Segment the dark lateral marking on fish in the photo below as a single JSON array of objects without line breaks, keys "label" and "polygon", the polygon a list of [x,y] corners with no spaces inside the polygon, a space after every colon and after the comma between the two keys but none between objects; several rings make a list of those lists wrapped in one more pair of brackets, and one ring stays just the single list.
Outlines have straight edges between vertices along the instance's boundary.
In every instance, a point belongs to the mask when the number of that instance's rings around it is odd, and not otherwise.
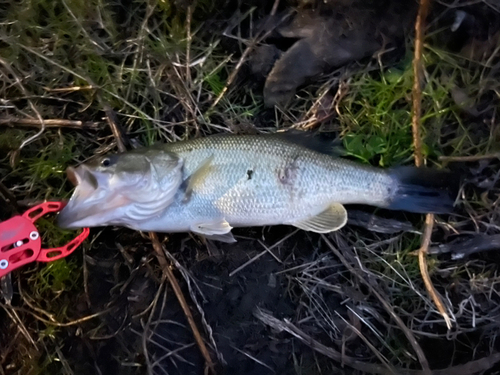
[{"label": "dark lateral marking on fish", "polygon": [[298,169],[294,162],[288,165],[283,168],[278,169],[278,180],[284,185],[292,185],[294,180],[297,175],[296,171]]},{"label": "dark lateral marking on fish", "polygon": [[284,185],[292,185],[296,177],[298,168],[296,164],[297,158],[298,160],[299,155],[297,155],[293,158],[292,162],[289,163],[283,168],[278,169],[278,178],[280,182]]},{"label": "dark lateral marking on fish", "polygon": [[184,192],[184,199],[183,197],[182,203],[188,203],[191,198],[192,192],[192,190],[189,190],[187,189],[189,184],[189,176],[187,179],[183,181],[179,187],[179,190],[183,192]]},{"label": "dark lateral marking on fish", "polygon": [[280,169],[278,171],[278,177],[281,183],[286,184],[289,177],[289,169],[285,167],[286,168]]},{"label": "dark lateral marking on fish", "polygon": [[247,180],[251,180],[252,178],[253,172],[254,171],[250,169],[248,170],[247,171]]}]

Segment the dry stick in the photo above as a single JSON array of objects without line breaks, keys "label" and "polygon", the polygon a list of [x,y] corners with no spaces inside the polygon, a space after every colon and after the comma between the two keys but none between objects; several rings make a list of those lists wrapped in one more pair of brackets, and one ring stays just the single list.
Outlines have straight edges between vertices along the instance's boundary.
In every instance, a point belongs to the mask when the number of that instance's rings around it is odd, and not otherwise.
[{"label": "dry stick", "polygon": [[487,159],[491,159],[500,158],[500,152],[496,152],[498,153],[494,153],[482,155],[458,156],[439,156],[438,160],[445,162],[471,162],[483,160]]},{"label": "dry stick", "polygon": [[206,364],[205,373],[209,368],[215,374],[214,365],[202,337],[197,327],[189,307],[175,276],[170,267],[162,250],[162,247],[156,233],[150,231],[149,236],[151,240],[159,262],[162,269],[165,273],[180,304],[191,328],[196,342],[205,360],[205,366]]},{"label": "dry stick", "polygon": [[218,349],[213,335],[213,331],[206,319],[205,313],[202,307],[197,299],[196,294],[191,285],[191,280],[202,298],[205,299],[201,291],[192,276],[188,272],[176,259],[170,252],[164,249],[165,254],[172,264],[174,264],[181,274],[185,280],[187,284],[189,293],[193,302],[196,306],[200,315],[200,318],[204,326],[207,333],[209,339],[215,351],[217,356],[220,363],[225,364],[226,363],[222,354]]},{"label": "dry stick", "polygon": [[412,332],[405,324],[402,320],[396,313],[392,307],[374,287],[370,282],[366,280],[365,276],[352,266],[337,248],[336,249],[333,245],[323,233],[321,236],[327,245],[337,257],[345,267],[363,283],[365,284],[372,293],[381,303],[386,311],[394,320],[399,327],[403,332],[416,354],[422,367],[423,374],[430,375],[431,371],[427,360],[420,346]]},{"label": "dry stick", "polygon": [[[371,374],[388,374],[388,369],[384,366],[364,362],[354,357],[346,356],[334,349],[323,344],[316,340],[289,321],[287,320],[280,320],[259,308],[254,311],[254,316],[268,326],[280,332],[285,331],[295,337],[314,350],[338,362],[342,362],[351,367],[360,371]],[[500,353],[494,353],[489,356],[465,364],[434,371],[433,375],[470,375],[488,370],[500,361]],[[417,370],[397,368],[395,370],[398,375],[425,375],[426,373],[421,370]]]},{"label": "dry stick", "polygon": [[[40,316],[34,312],[30,310],[20,307],[15,307],[11,306],[12,311],[19,311],[31,314],[34,318],[42,322],[46,325],[60,327],[67,327],[79,324],[93,319],[100,316],[104,315],[108,313],[113,309],[109,308],[96,313],[82,317],[72,321],[66,322],[60,322],[46,319]],[[0,307],[5,309],[6,305],[0,302]]]},{"label": "dry stick", "polygon": [[43,87],[45,91],[50,92],[59,92],[63,93],[79,91],[88,90],[94,90],[99,88],[96,86],[91,85],[87,85],[85,86],[75,86],[67,87],[55,88]]},{"label": "dry stick", "polygon": [[[420,131],[421,113],[421,102],[422,92],[421,88],[422,70],[422,55],[424,32],[424,26],[428,11],[430,0],[421,0],[417,16],[415,27],[416,36],[415,43],[415,49],[413,62],[414,82],[412,92],[412,129],[414,148],[414,153],[415,163],[417,167],[423,167],[424,162],[422,152],[422,144]],[[433,285],[428,272],[428,268],[426,256],[428,251],[434,220],[434,214],[427,214],[426,219],[424,233],[418,255],[420,272],[427,290],[435,304],[438,310],[445,320],[448,329],[451,329],[451,321],[442,302]]]},{"label": "dry stick", "polygon": [[434,219],[434,215],[430,214],[426,215],[425,227],[421,246],[418,253],[419,266],[426,289],[427,289],[444,319],[449,330],[452,326],[451,321],[445,309],[439,296],[435,290],[428,272],[427,258],[426,258],[428,251],[430,243],[433,227]]},{"label": "dry stick", "polygon": [[[19,48],[20,47],[30,53],[35,55],[60,69],[69,73],[74,76],[79,78],[87,82],[92,86],[97,89],[99,89],[117,99],[138,113],[143,117],[148,120],[154,123],[157,121],[138,107],[124,98],[110,90],[109,90],[104,87],[99,87],[94,85],[89,78],[82,75],[64,65],[60,64],[41,53],[36,50],[21,44],[19,44]],[[23,142],[31,142],[31,138]],[[36,116],[39,117],[41,120],[41,116]],[[0,58],[0,64],[2,61]]]},{"label": "dry stick", "polygon": [[[149,236],[152,242],[153,247],[156,253],[159,264],[170,283],[175,294],[182,308],[192,330],[196,342],[205,360],[206,367],[205,372],[209,369],[214,373],[215,373],[214,365],[212,361],[209,353],[201,336],[185,298],[175,276],[170,268],[165,255],[162,250],[162,247],[157,235],[153,232],[149,232]],[[121,129],[117,127],[111,118],[107,116],[108,121],[112,129],[116,139],[118,148],[120,152],[125,152],[126,148],[121,141]]]},{"label": "dry stick", "polygon": [[344,355],[333,348],[324,345],[310,336],[290,322],[286,320],[283,321],[278,319],[259,308],[255,308],[254,315],[257,319],[279,332],[283,331],[287,332],[298,339],[302,342],[310,347],[314,350],[334,360],[334,361],[343,363],[351,368],[371,374],[388,374],[388,368],[382,365],[367,363],[356,358]]},{"label": "dry stick", "polygon": [[38,350],[38,346],[37,344],[31,336],[29,332],[25,326],[23,322],[17,313],[15,307],[11,306],[10,304],[6,304],[0,303],[0,307],[2,307],[5,311],[11,320],[16,323],[18,331],[19,332],[33,345],[36,350]]},{"label": "dry stick", "polygon": [[[58,119],[45,119],[43,121],[46,128],[55,127],[65,127],[79,129],[97,129],[97,123],[90,122],[86,122],[74,120]],[[2,117],[0,120],[0,126],[9,126],[13,124],[24,126],[36,127],[40,127],[42,125],[38,119],[23,118],[11,117]]]},{"label": "dry stick", "polygon": [[125,141],[125,136],[116,119],[116,117],[113,111],[109,105],[104,105],[104,111],[106,115],[106,120],[112,131],[113,135],[116,140],[118,148],[120,152],[126,152]]}]

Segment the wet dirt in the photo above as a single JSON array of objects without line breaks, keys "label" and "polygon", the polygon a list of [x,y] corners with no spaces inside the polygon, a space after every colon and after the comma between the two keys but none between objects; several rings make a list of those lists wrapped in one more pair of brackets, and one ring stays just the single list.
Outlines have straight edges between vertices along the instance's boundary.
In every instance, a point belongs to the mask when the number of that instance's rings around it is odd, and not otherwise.
[{"label": "wet dirt", "polygon": [[[187,271],[192,278],[189,286],[179,270],[175,273],[213,358],[218,364],[218,374],[237,375],[358,373],[321,355],[289,334],[272,330],[254,317],[255,308],[263,308],[278,319],[300,320],[311,303],[295,277],[303,265],[325,258],[325,269],[319,275],[330,284],[344,288],[348,278],[346,269],[341,265],[318,235],[296,230],[290,227],[235,229],[237,244],[205,243],[198,237],[181,234],[161,236],[166,248]],[[182,310],[170,286],[163,280],[149,240],[139,233],[124,229],[106,228],[91,230],[92,243],[86,245],[78,264],[83,271],[82,291],[69,307],[68,316],[78,317],[101,313],[97,318],[60,330],[58,338],[62,344],[60,350],[74,374],[147,374],[148,364],[154,374],[200,375],[204,373],[204,362]],[[424,339],[420,342],[433,368],[448,367],[459,352],[464,362],[473,358],[472,348],[487,355],[489,346],[499,348],[496,333],[498,329],[493,321],[491,326],[455,341]],[[253,89],[263,92],[266,80],[274,65],[298,40],[295,34],[292,39],[273,34],[250,58],[250,63],[243,68],[238,84],[251,83]],[[475,39],[484,42],[498,31],[500,18],[483,6],[479,11],[472,6],[462,7],[468,15],[456,34],[449,34],[443,44],[460,53],[478,53],[467,48],[469,42]],[[491,93],[485,92],[475,108],[464,107],[471,125],[477,129],[476,136],[481,139],[489,136],[489,126],[484,122],[497,109],[492,105]],[[343,342],[318,321],[304,321],[312,336],[326,345],[342,348]],[[340,327],[345,325],[340,317],[349,317],[342,293],[324,293],[327,310],[339,312],[334,323]],[[8,324],[10,318],[0,309],[0,347],[8,349],[13,337],[23,337]],[[419,222],[417,216],[385,213],[384,218],[398,221],[390,224],[407,230],[415,228]],[[375,359],[358,338],[353,338],[347,354],[364,360]],[[354,238],[353,229],[361,237],[376,240],[387,239],[374,234],[376,226],[368,229],[349,226],[341,232]],[[255,126],[273,126],[275,119],[274,111],[264,109],[255,115]],[[496,183],[495,168],[487,168],[487,179],[482,170],[469,178],[475,183]],[[471,256],[486,263],[498,264],[498,254],[492,253]],[[456,136],[459,127],[451,125],[444,128],[443,142]],[[452,24],[456,18],[448,14],[431,27],[437,28]],[[233,4],[213,23],[221,25],[237,5]],[[362,300],[367,294],[365,288],[344,290]],[[10,217],[13,211],[10,206],[0,206],[0,220]],[[305,81],[300,77],[283,96],[288,97]],[[271,5],[265,3],[257,13],[262,19],[269,13]],[[178,108],[169,115],[171,121],[181,121],[183,117]],[[314,70],[315,75],[331,71],[334,63]],[[228,52],[240,53],[239,46],[225,41]],[[116,14],[125,22],[127,7],[125,3]],[[190,296],[191,290],[205,316],[200,312]],[[53,373],[60,370],[59,363],[47,367]],[[260,254],[259,258],[236,272],[239,267]],[[397,51],[389,58],[400,57],[405,51]],[[280,74],[285,77],[291,75],[283,68]],[[438,241],[446,236],[441,233],[433,240]],[[204,329],[203,318],[212,331]],[[455,291],[461,287],[454,284],[450,290]],[[443,11],[436,5],[436,13]],[[390,227],[386,221],[382,229]],[[40,329],[47,328],[40,322]]]}]

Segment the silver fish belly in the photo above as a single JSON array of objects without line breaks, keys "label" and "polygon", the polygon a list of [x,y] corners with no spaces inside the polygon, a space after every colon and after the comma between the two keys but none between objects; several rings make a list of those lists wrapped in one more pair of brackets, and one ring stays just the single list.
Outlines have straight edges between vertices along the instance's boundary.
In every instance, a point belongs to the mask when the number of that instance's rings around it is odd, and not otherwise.
[{"label": "silver fish belly", "polygon": [[[365,166],[329,156],[289,142],[278,137],[260,136],[215,136],[191,141],[168,144],[164,149],[177,155],[184,160],[183,177],[186,182],[199,172],[199,168],[204,168],[203,177],[194,183],[187,199],[185,190],[180,189],[171,205],[158,217],[140,224],[134,229],[170,232],[193,231],[205,234],[224,232],[223,227],[236,227],[302,223],[321,214],[333,204],[361,203],[382,206],[387,205],[394,183],[393,179],[386,171]],[[334,223],[323,222],[325,232],[345,224],[344,212],[338,212]]]},{"label": "silver fish belly", "polygon": [[232,242],[231,228],[236,227],[287,224],[302,229],[319,233],[327,233],[343,227],[348,219],[344,204],[365,204],[385,208],[420,213],[447,213],[453,210],[454,197],[452,191],[456,181],[446,172],[410,167],[383,169],[364,165],[319,152],[309,139],[301,140],[302,135],[276,134],[253,136],[214,136],[148,148],[99,158],[92,163],[68,169],[68,177],[78,184],[68,204],[59,215],[58,222],[61,227],[70,228],[85,226],[120,225],[143,231],[174,232],[190,231],[215,239]]}]

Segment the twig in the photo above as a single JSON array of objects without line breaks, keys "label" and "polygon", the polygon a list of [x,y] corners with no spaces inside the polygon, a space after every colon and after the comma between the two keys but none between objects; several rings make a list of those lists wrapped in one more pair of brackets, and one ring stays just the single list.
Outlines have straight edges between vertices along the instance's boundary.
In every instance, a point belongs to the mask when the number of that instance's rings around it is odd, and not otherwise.
[{"label": "twig", "polygon": [[245,356],[264,367],[271,371],[272,373],[276,373],[272,368],[265,363],[259,360],[253,356],[246,352],[245,352],[242,350],[233,345],[230,345],[231,348]]},{"label": "twig", "polygon": [[417,167],[423,166],[422,144],[420,130],[421,106],[421,99],[422,95],[421,84],[423,73],[422,64],[421,60],[422,56],[424,29],[425,20],[427,16],[430,0],[420,0],[420,5],[418,11],[415,27],[416,37],[415,41],[413,65],[414,79],[412,94],[412,130],[413,138],[415,163]]},{"label": "twig", "polygon": [[191,23],[193,11],[193,5],[189,5],[187,9],[186,22],[186,62],[185,66],[186,70],[186,81],[189,88],[192,84],[191,69],[190,70],[191,58],[190,53],[192,40],[191,27]]},{"label": "twig", "polygon": [[213,330],[206,319],[206,316],[204,311],[196,296],[195,290],[191,286],[191,281],[194,286],[205,301],[205,297],[194,279],[190,274],[187,269],[179,263],[175,257],[168,251],[164,248],[164,252],[167,257],[176,267],[183,277],[187,285],[189,293],[193,302],[196,306],[200,315],[201,320],[205,328],[206,332],[220,363],[227,364],[224,358],[222,353],[218,349],[217,344],[214,338],[213,334]]},{"label": "twig", "polygon": [[[335,349],[328,347],[317,341],[292,323],[286,320],[280,320],[260,309],[254,310],[254,316],[265,324],[278,331],[286,331],[314,350],[338,362],[342,362],[355,369],[371,374],[387,374],[388,368],[385,366],[367,363],[361,361],[356,358],[343,355]],[[500,361],[500,353],[494,353],[489,356],[475,361],[441,370],[437,370],[432,373],[435,375],[470,375],[488,370]],[[415,370],[399,368],[395,370],[398,375],[424,375],[427,373],[422,370]]]},{"label": "twig", "polygon": [[[15,311],[20,311],[28,313],[32,315],[33,317],[47,325],[51,326],[62,327],[66,327],[76,325],[95,318],[103,315],[111,311],[113,309],[109,308],[107,309],[75,320],[67,322],[60,322],[46,319],[27,309],[18,307],[13,307],[12,305],[11,309]],[[5,309],[6,304],[0,303],[0,306]]]},{"label": "twig", "polygon": [[189,323],[191,329],[192,329],[195,340],[205,360],[206,370],[209,369],[214,373],[215,373],[214,365],[200,333],[197,327],[188,305],[176,278],[172,271],[162,250],[162,246],[155,232],[150,232],[149,236],[151,240],[160,265],[163,271],[166,275],[179,302]]},{"label": "twig", "polygon": [[445,162],[471,162],[483,160],[487,159],[491,159],[500,158],[500,152],[496,152],[498,153],[494,153],[482,155],[458,156],[439,156],[438,160]]},{"label": "twig", "polygon": [[[182,308],[192,330],[196,342],[205,360],[206,367],[205,372],[206,373],[208,369],[213,373],[215,373],[214,365],[207,349],[195,322],[189,307],[184,296],[175,276],[172,271],[168,263],[157,235],[153,232],[149,232],[149,238],[150,238],[158,260],[164,274],[170,283],[175,294]],[[114,134],[117,141],[117,146],[120,152],[125,152],[126,149],[122,141],[122,129],[117,126],[114,122],[109,120],[112,118],[108,115],[107,117]]]},{"label": "twig", "polygon": [[256,255],[231,272],[229,273],[229,277],[231,277],[258,259],[264,255],[268,253],[268,252],[269,251],[265,250],[260,253]]},{"label": "twig", "polygon": [[129,143],[123,131],[120,127],[119,123],[117,121],[115,113],[109,105],[104,105],[104,111],[106,115],[106,120],[112,131],[117,143],[117,146],[120,152],[125,152],[126,150],[125,145]]},{"label": "twig", "polygon": [[49,58],[40,52],[36,50],[22,44],[19,44],[19,48],[20,47],[30,53],[35,55],[51,64],[64,71],[89,83],[89,85],[104,92],[120,101],[126,105],[134,110],[144,118],[153,123],[157,122],[156,120],[138,107],[119,95],[115,93],[111,90],[109,90],[104,87],[99,87],[93,84],[90,78],[84,76],[71,69],[66,66],[59,63]]},{"label": "twig", "polygon": [[[337,312],[338,316],[343,320],[346,325],[346,328],[348,328],[357,335],[374,354],[385,367],[386,367],[388,372],[395,375],[399,373],[396,370],[388,361],[378,349],[365,337],[360,330]],[[345,356],[344,349],[341,355]],[[361,320],[359,316],[356,313],[356,317]],[[366,321],[364,323],[368,325]],[[353,311],[350,309],[351,313]]]},{"label": "twig", "polygon": [[338,351],[330,347],[328,347],[316,340],[287,320],[280,320],[258,308],[254,312],[254,316],[265,324],[280,332],[283,331],[287,332],[298,339],[302,342],[310,347],[314,350],[334,360],[345,364],[357,370],[372,374],[387,374],[388,370],[386,366],[374,364],[366,363],[350,356],[343,355]]},{"label": "twig", "polygon": [[451,320],[442,302],[433,285],[428,272],[427,258],[427,254],[429,249],[433,227],[434,221],[434,214],[427,214],[425,224],[424,234],[423,234],[421,246],[418,253],[419,265],[420,271],[425,285],[438,310],[443,317],[446,323],[448,330],[452,328]]},{"label": "twig", "polygon": [[321,235],[323,239],[328,246],[340,260],[345,267],[363,283],[364,283],[373,294],[381,303],[384,308],[389,314],[404,333],[413,349],[416,353],[425,375],[431,375],[429,364],[420,346],[412,332],[404,323],[391,306],[366,278],[364,274],[360,272],[352,266],[337,248],[335,248],[325,235]]},{"label": "twig", "polygon": [[[420,130],[421,116],[421,101],[422,97],[421,80],[423,75],[422,62],[421,60],[422,56],[425,20],[427,16],[430,2],[430,0],[420,0],[420,3],[415,26],[416,37],[413,63],[414,81],[412,92],[412,129],[414,148],[414,153],[415,163],[417,167],[423,167],[424,163]],[[448,329],[451,329],[451,320],[438,294],[433,285],[429,275],[426,255],[428,251],[434,220],[434,214],[427,214],[425,224],[424,234],[419,252],[419,266],[422,277],[427,290],[435,304],[438,310],[445,320]]]},{"label": "twig", "polygon": [[[58,119],[44,119],[44,123],[46,128],[51,128],[65,127],[77,129],[98,129],[97,123],[93,122],[86,122],[74,120]],[[2,117],[0,120],[0,126],[10,126],[13,124],[30,127],[39,127],[42,125],[38,119],[23,118],[11,117]]]},{"label": "twig", "polygon": [[0,307],[2,307],[5,311],[11,320],[15,322],[17,327],[19,331],[26,339],[28,341],[37,349],[38,349],[37,343],[34,340],[25,326],[23,322],[17,313],[15,308],[12,305],[0,303]]},{"label": "twig", "polygon": [[242,270],[246,267],[254,262],[267,253],[268,253],[279,263],[283,263],[271,250],[278,245],[291,236],[289,234],[282,239],[270,247],[267,247],[262,241],[258,240],[259,243],[265,250],[255,256],[244,263],[240,266],[238,267],[229,274],[229,277],[231,277]]},{"label": "twig", "polygon": [[66,87],[56,88],[44,87],[44,90],[48,92],[53,92],[58,93],[56,92],[63,93],[74,92],[79,91],[94,90],[99,88],[91,85],[87,85],[85,86],[76,86]]}]

